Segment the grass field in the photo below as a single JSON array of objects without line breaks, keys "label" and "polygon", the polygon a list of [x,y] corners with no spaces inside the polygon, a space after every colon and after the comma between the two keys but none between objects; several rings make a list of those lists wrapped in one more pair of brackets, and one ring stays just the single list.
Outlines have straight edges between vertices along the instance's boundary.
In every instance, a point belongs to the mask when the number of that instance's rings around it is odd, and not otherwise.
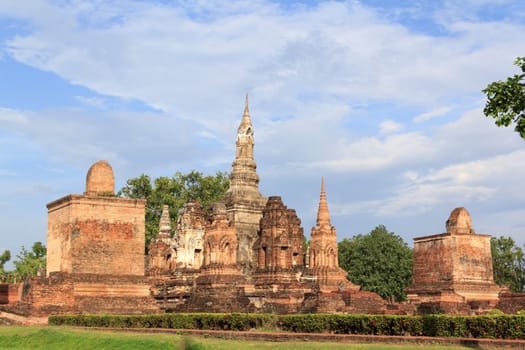
[{"label": "grass field", "polygon": [[29,349],[63,350],[78,349],[120,349],[124,350],[147,349],[155,350],[160,349],[226,350],[235,349],[277,349],[290,350],[294,349],[307,350],[320,349],[391,350],[439,349],[456,350],[462,349],[467,350],[467,347],[407,345],[367,344],[315,342],[271,342],[226,340],[202,337],[188,337],[172,334],[147,334],[101,331],[81,330],[64,327],[28,327],[0,326],[0,349],[24,350]]}]

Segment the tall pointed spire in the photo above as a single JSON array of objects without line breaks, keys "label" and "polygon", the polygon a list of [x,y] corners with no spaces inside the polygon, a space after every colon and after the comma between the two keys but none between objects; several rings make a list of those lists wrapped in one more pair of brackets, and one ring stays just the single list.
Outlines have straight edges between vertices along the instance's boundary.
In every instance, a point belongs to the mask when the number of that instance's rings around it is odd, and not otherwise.
[{"label": "tall pointed spire", "polygon": [[230,177],[230,185],[228,190],[224,196],[224,200],[227,211],[227,215],[230,221],[234,222],[238,242],[237,261],[242,267],[243,273],[249,273],[257,264],[257,260],[254,254],[254,245],[258,237],[259,226],[262,213],[267,199],[261,195],[258,188],[259,182],[259,177],[256,171],[256,163],[254,159],[254,130],[250,117],[248,101],[248,96],[246,94],[244,112],[237,132],[236,143],[236,150],[235,159],[232,164],[232,171]]},{"label": "tall pointed spire", "polygon": [[248,96],[247,92],[245,99],[245,105],[242,119],[238,129],[238,133],[251,133],[253,129],[249,112]]},{"label": "tall pointed spire", "polygon": [[246,93],[245,100],[244,116],[245,115],[249,115],[248,100],[248,93]]},{"label": "tall pointed spire", "polygon": [[331,225],[325,190],[324,177],[321,182],[321,189],[319,205],[317,216],[317,225],[312,228],[311,235],[309,258],[309,266],[313,271],[313,275],[319,285],[321,291],[325,290],[329,291],[347,289],[345,290],[357,291],[360,287],[354,285],[347,281],[347,271],[340,269],[338,262],[338,250],[336,228]]},{"label": "tall pointed spire", "polygon": [[322,177],[321,189],[319,205],[317,216],[317,226],[320,227],[326,226],[330,227],[331,225],[330,221],[330,217],[327,203],[325,189],[324,181],[324,177]]}]

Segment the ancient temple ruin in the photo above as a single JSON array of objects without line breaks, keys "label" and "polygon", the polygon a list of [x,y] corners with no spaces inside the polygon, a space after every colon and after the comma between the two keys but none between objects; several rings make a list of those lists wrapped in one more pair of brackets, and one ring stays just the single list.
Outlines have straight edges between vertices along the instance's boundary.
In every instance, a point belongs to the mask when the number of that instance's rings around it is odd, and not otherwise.
[{"label": "ancient temple ruin", "polygon": [[206,222],[204,210],[198,201],[191,201],[184,206],[178,213],[177,225],[172,244],[176,253],[173,258],[177,269],[200,269],[203,262],[203,249],[205,226]]},{"label": "ancient temple ruin", "polygon": [[172,256],[177,252],[171,247],[172,239],[171,241],[172,232],[171,223],[168,205],[163,205],[159,226],[159,230],[156,238],[149,244],[149,250],[147,268],[147,274],[151,276],[168,274],[172,270],[175,268],[176,257]]},{"label": "ancient temple ruin", "polygon": [[18,287],[18,298],[5,310],[26,315],[38,316],[56,313],[147,313],[158,312],[159,308],[150,297],[150,279],[145,277],[144,264],[145,226],[145,200],[121,198],[114,196],[114,177],[112,167],[105,161],[99,161],[91,166],[86,176],[86,189],[83,195],[71,194],[48,204],[47,263],[47,271],[44,275],[27,280]]},{"label": "ancient temple ruin", "polygon": [[[212,216],[204,227],[202,209],[196,204],[188,204],[179,215],[179,222],[170,246],[177,263],[167,267],[167,259],[155,259],[164,266],[149,267],[156,279],[153,295],[166,311],[213,311],[274,312],[281,313],[327,311],[349,312],[353,311],[383,313],[385,308],[385,301],[373,293],[362,292],[346,279],[347,273],[338,266],[336,230],[331,226],[323,179],[320,198],[317,225],[313,228],[309,262],[307,261],[306,240],[300,220],[293,209],[287,207],[279,196],[264,197],[258,190],[259,179],[254,158],[254,131],[246,97],[244,111],[237,133],[235,159],[233,163],[229,189],[219,203],[215,204]],[[189,253],[203,250],[203,264],[194,263],[192,272],[187,270],[188,264],[181,264],[180,254],[187,255],[180,243],[184,235],[186,241],[204,242],[200,245],[192,245]],[[158,256],[158,247],[163,238],[151,242],[150,255]],[[189,262],[194,258],[184,258]],[[167,249],[168,243],[162,246]]]},{"label": "ancient temple ruin", "polygon": [[360,287],[354,285],[347,280],[347,272],[340,268],[338,262],[338,248],[336,234],[336,228],[331,225],[323,178],[322,181],[320,198],[317,216],[317,225],[312,228],[309,255],[309,266],[312,271],[313,275],[317,281],[321,290],[334,290],[334,289],[358,291]]},{"label": "ancient temple ruin", "polygon": [[[69,195],[48,204],[47,271],[48,276],[53,272],[125,275],[133,275],[144,276],[143,248],[145,243],[145,220],[144,216],[145,200],[117,198],[114,194],[114,177],[112,167],[105,161],[99,161],[91,166],[86,176],[86,190],[84,195]],[[128,263],[134,261],[133,265]]]},{"label": "ancient temple ruin", "polygon": [[452,313],[463,313],[482,312],[494,308],[498,303],[501,288],[494,283],[490,239],[490,235],[476,234],[473,228],[470,215],[464,207],[453,209],[446,223],[446,233],[423,237],[414,238],[414,265],[413,284],[406,290],[409,302],[417,306],[422,313],[438,311]]},{"label": "ancient temple ruin", "polygon": [[267,200],[259,191],[259,177],[256,171],[256,163],[254,159],[254,130],[249,112],[248,101],[248,95],[246,95],[244,111],[241,122],[237,131],[235,159],[232,164],[232,172],[230,178],[230,186],[224,197],[228,218],[235,223],[235,231],[238,242],[237,260],[245,274],[249,274],[257,265],[256,249],[255,244],[258,238],[259,225],[262,216],[262,212]]},{"label": "ancient temple ruin", "polygon": [[494,283],[490,247],[490,236],[475,234],[470,216],[465,208],[455,208],[446,222],[446,233],[414,239],[414,281],[407,289],[408,303],[391,305],[374,293],[364,291],[347,280],[347,273],[339,267],[336,228],[331,225],[324,179],[321,183],[316,225],[311,229],[311,240],[308,245],[301,222],[294,209],[287,207],[280,196],[263,196],[259,190],[259,179],[254,158],[254,132],[246,96],[243,116],[237,131],[235,158],[233,162],[229,188],[222,199],[213,205],[213,213],[207,214],[199,202],[187,202],[179,212],[176,225],[172,228],[168,206],[163,205],[157,237],[153,239],[145,257],[145,200],[115,197],[113,169],[106,161],[96,162],[88,171],[84,195],[71,194],[48,204],[47,273],[19,284],[0,286],[0,310],[23,315],[47,315],[57,313],[105,313],[198,312],[347,313],[409,313],[444,312],[464,314],[483,313],[495,307],[510,312],[525,307],[525,296],[501,291]]}]

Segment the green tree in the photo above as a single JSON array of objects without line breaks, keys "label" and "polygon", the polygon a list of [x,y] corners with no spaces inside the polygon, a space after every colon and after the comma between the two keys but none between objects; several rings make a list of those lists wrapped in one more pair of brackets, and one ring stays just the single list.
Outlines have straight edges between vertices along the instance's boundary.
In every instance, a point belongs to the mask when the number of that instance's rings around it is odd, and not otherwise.
[{"label": "green tree", "polygon": [[9,250],[5,250],[0,256],[0,273],[4,273],[4,266],[11,258],[11,254]]},{"label": "green tree", "polygon": [[519,247],[511,237],[502,236],[497,238],[492,236],[491,241],[491,248],[494,276],[494,280],[499,286],[508,285],[512,292],[525,292],[525,259],[523,250]]},{"label": "green tree", "polygon": [[412,278],[413,270],[413,253],[411,248],[404,242],[402,238],[387,230],[385,226],[379,225],[367,235],[357,235],[350,239],[345,239],[338,244],[340,266],[347,271],[349,280],[359,285],[365,290],[375,292],[385,299],[401,301],[407,299],[404,290],[409,284]]},{"label": "green tree", "polygon": [[525,57],[518,57],[514,62],[521,70],[523,74],[516,74],[504,81],[499,80],[491,83],[482,91],[487,95],[487,101],[484,110],[485,116],[494,118],[497,126],[508,126],[512,123],[515,123],[515,131],[519,133],[522,138],[525,139]]},{"label": "green tree", "polygon": [[172,177],[158,177],[152,182],[151,178],[147,175],[143,174],[136,178],[129,179],[126,184],[116,195],[128,198],[142,198],[147,200],[146,207],[146,250],[149,245],[150,241],[155,238],[158,231],[160,217],[163,205],[168,205],[170,209],[170,215],[172,222],[172,227],[174,227],[178,216],[178,212],[188,201],[195,200],[199,200],[205,210],[209,210],[212,203],[220,199],[229,187],[229,175],[224,172],[218,172],[213,176],[205,176],[201,173],[194,170],[186,174],[178,172]]},{"label": "green tree", "polygon": [[24,247],[22,247],[20,252],[17,254],[16,258],[13,262],[15,267],[14,274],[15,274],[22,278],[28,278],[26,277],[36,276],[40,270],[46,268],[46,247],[40,242],[35,242],[32,247],[31,251],[29,251]]}]

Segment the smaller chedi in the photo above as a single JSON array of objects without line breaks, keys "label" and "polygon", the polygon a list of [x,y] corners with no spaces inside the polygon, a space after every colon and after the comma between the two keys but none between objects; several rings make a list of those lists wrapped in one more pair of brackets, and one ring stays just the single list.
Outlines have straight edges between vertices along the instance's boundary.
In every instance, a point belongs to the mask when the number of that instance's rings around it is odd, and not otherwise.
[{"label": "smaller chedi", "polygon": [[263,211],[262,218],[260,224],[260,237],[257,244],[258,250],[258,267],[256,271],[257,283],[289,283],[297,280],[296,273],[302,271],[304,264],[303,230],[300,225],[301,223],[296,214],[295,210],[286,207],[279,196],[270,196]]},{"label": "smaller chedi", "polygon": [[320,198],[317,216],[317,225],[312,228],[311,235],[309,262],[309,266],[313,273],[313,275],[316,279],[320,290],[324,291],[328,291],[336,289],[358,291],[360,287],[353,284],[347,280],[347,272],[340,268],[338,262],[338,249],[336,233],[336,228],[331,225],[324,183],[324,177],[322,180]]},{"label": "smaller chedi", "polygon": [[177,268],[182,269],[200,269],[203,262],[203,249],[204,235],[206,222],[204,209],[199,201],[189,201],[183,208],[179,210],[176,229],[172,245],[176,251],[176,255],[175,259]]},{"label": "smaller chedi", "polygon": [[237,262],[237,249],[238,244],[233,223],[227,220],[226,208],[223,202],[218,202],[213,204],[213,213],[212,218],[206,226],[206,232],[204,242],[204,261],[201,274],[197,281],[198,284],[216,284],[212,287],[221,287],[229,282],[239,280],[240,274],[240,266]]},{"label": "smaller chedi", "polygon": [[146,201],[142,199],[118,198],[114,193],[114,177],[112,168],[108,162],[101,160],[91,166],[86,177],[86,186],[84,194],[69,194],[48,204],[47,257],[46,276],[32,278],[25,281],[19,293],[19,300],[12,306],[15,313],[22,311],[23,316],[45,316],[58,313],[94,313],[141,314],[158,312],[159,308],[150,295],[150,281],[144,274],[145,219],[144,214]]},{"label": "smaller chedi", "polygon": [[86,187],[84,195],[71,194],[48,204],[47,267],[47,275],[54,272],[105,274],[144,275],[144,268],[145,220],[144,216],[145,200],[134,200],[115,197],[114,192],[114,177],[112,168],[108,162],[101,160],[91,166],[86,177]]},{"label": "smaller chedi", "polygon": [[482,313],[496,306],[500,289],[494,282],[490,240],[490,235],[476,234],[473,228],[470,215],[464,207],[453,209],[446,223],[446,233],[416,238],[414,240],[414,276],[412,285],[406,289],[408,301],[418,307],[418,313],[441,312],[464,314]]},{"label": "smaller chedi", "polygon": [[168,205],[163,205],[159,226],[159,231],[155,240],[150,243],[149,249],[147,269],[147,275],[154,276],[166,274],[173,268],[173,262],[177,259],[173,255],[177,252],[171,248],[171,223]]}]

